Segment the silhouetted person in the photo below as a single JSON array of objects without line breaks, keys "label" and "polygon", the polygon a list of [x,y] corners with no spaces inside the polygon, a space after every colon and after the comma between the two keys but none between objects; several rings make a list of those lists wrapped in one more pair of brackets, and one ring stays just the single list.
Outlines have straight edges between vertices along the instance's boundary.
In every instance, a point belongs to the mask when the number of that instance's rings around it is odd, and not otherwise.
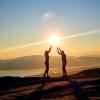
[{"label": "silhouetted person", "polygon": [[65,69],[67,63],[66,56],[66,55],[63,50],[62,50],[59,48],[57,48],[58,55],[59,53],[62,57],[62,67],[63,73],[63,77],[66,77],[68,80],[68,78],[66,71],[66,67]]},{"label": "silhouetted person", "polygon": [[45,65],[46,67],[43,77],[47,77],[45,76],[49,77],[49,72],[48,74],[49,70],[49,54],[52,48],[52,46],[48,49],[50,50],[46,50],[44,54],[45,58]]}]

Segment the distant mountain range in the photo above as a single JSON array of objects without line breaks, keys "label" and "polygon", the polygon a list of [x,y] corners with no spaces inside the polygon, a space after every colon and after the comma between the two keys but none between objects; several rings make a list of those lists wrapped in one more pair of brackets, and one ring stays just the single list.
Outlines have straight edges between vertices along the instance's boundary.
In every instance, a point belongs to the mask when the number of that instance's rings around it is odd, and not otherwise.
[{"label": "distant mountain range", "polygon": [[[44,56],[38,55],[34,55],[32,56],[26,56],[13,59],[4,60],[0,60],[0,70],[12,70],[27,69],[31,69],[44,68],[45,65],[44,64],[45,59]],[[100,57],[93,57],[83,56],[79,57],[69,56],[67,58],[68,62],[68,66],[73,67],[89,66],[100,66]],[[53,56],[51,57],[50,58],[50,67],[57,67],[61,66],[61,57],[59,56]]]}]

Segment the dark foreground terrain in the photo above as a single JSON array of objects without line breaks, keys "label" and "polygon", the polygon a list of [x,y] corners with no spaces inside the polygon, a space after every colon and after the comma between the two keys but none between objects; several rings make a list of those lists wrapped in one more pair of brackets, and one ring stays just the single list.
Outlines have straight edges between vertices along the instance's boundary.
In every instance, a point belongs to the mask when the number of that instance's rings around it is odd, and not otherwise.
[{"label": "dark foreground terrain", "polygon": [[53,77],[46,79],[45,79],[42,77],[23,77],[25,78],[17,77],[1,77],[0,80],[0,100],[100,100],[100,68],[95,68],[97,69],[91,69],[85,70],[79,73],[72,75],[69,76],[69,80],[65,78],[59,77]]}]

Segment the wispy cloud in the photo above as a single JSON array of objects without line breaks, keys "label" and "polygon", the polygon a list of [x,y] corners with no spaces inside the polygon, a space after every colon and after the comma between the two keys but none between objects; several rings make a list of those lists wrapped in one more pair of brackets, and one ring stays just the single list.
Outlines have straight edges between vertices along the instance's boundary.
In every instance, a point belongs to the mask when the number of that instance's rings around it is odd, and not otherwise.
[{"label": "wispy cloud", "polygon": [[[1,48],[0,52],[4,52],[13,51],[13,50],[25,48],[38,45],[42,44],[47,43],[50,41],[48,40],[42,40],[44,41],[35,42],[23,45],[20,45],[8,48],[2,49]],[[75,38],[77,37],[89,35],[96,34],[100,33],[100,29],[98,29],[96,30],[91,31],[80,33],[78,33],[74,34],[61,37],[60,36],[60,40],[66,39]]]}]

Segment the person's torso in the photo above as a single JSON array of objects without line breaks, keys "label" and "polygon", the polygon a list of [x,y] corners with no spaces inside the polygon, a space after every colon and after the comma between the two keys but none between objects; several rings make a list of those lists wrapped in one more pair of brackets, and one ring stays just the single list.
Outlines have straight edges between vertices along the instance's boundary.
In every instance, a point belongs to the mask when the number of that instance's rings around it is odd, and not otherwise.
[{"label": "person's torso", "polygon": [[64,53],[62,56],[62,61],[63,63],[67,63],[66,56]]},{"label": "person's torso", "polygon": [[45,54],[45,61],[48,62],[49,60],[49,55],[47,54]]}]

